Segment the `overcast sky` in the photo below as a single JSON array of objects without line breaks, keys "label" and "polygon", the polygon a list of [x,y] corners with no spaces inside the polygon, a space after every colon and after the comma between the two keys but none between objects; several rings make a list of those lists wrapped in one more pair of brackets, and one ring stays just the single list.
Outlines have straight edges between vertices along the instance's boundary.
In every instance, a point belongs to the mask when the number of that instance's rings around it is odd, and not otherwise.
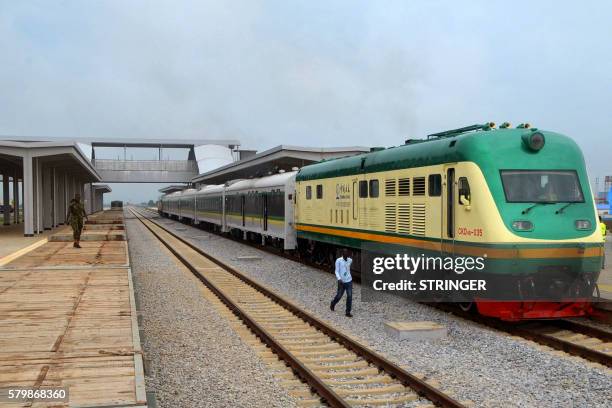
[{"label": "overcast sky", "polygon": [[[604,1],[366,1],[127,1],[0,1],[0,135],[71,137],[198,138],[232,138],[241,140],[244,148],[265,149],[282,143],[315,146],[363,145],[392,145],[436,131],[487,121],[529,122],[538,127],[568,134],[582,146],[592,177],[612,173],[610,130],[612,126],[612,3]],[[139,200],[155,196],[153,186],[114,186],[116,198]]]}]

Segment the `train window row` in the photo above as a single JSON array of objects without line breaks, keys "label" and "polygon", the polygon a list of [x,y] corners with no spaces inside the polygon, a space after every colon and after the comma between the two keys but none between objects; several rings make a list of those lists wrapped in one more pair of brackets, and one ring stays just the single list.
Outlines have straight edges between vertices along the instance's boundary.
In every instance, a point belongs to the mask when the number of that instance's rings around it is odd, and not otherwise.
[{"label": "train window row", "polygon": [[[318,184],[317,186],[316,184],[316,198],[318,199],[322,199],[323,197],[323,188],[322,184]],[[306,186],[306,200],[311,200],[312,198],[312,186]]]},{"label": "train window row", "polygon": [[198,211],[211,211],[222,212],[222,204],[221,197],[207,197],[205,198],[198,198],[196,202],[196,206]]},{"label": "train window row", "polygon": [[379,197],[379,182],[376,178],[368,181],[363,180],[359,182],[359,198],[375,198]]},{"label": "train window row", "polygon": [[[426,186],[426,177],[405,177],[407,178],[391,179],[385,179],[385,196],[411,196],[411,182],[412,180],[412,196],[425,196]],[[370,180],[360,180],[358,186],[358,194],[359,198],[378,198],[380,193],[379,179],[372,179]],[[432,174],[427,177],[428,195],[432,197],[436,197],[441,196],[442,190],[442,178],[440,174]],[[321,183],[316,186],[316,199],[323,199],[323,187]],[[312,200],[312,186],[306,186],[306,200]]]}]

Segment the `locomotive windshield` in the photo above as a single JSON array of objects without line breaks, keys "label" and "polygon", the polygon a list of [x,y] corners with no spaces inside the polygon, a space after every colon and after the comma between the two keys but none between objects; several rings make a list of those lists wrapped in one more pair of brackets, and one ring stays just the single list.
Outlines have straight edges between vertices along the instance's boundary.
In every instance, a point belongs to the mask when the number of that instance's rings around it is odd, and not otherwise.
[{"label": "locomotive windshield", "polygon": [[584,202],[584,198],[577,175],[576,171],[572,170],[501,170],[501,177],[507,202],[546,203],[566,202],[570,203],[577,202]]}]

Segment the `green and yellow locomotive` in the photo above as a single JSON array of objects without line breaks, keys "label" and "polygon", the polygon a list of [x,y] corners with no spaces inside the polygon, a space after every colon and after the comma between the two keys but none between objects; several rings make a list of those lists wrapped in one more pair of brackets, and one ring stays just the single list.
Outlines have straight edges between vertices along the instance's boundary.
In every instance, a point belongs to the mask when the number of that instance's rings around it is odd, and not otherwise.
[{"label": "green and yellow locomotive", "polygon": [[[359,251],[365,243],[405,247],[413,255],[485,257],[486,263],[485,274],[507,278],[513,301],[498,301],[481,297],[475,303],[480,313],[510,320],[585,315],[590,309],[590,300],[602,265],[603,243],[598,227],[596,212],[581,151],[572,139],[557,133],[531,128],[527,124],[511,129],[507,123],[497,130],[490,124],[472,126],[434,134],[423,140],[408,140],[404,145],[355,156],[327,161],[303,167],[296,175],[295,223],[299,248],[317,246],[315,253],[334,255],[338,247],[347,247]],[[526,292],[554,293],[560,300],[532,302],[521,299]]]},{"label": "green and yellow locomotive", "polygon": [[334,260],[339,248],[350,248],[358,254],[366,245],[374,244],[392,253],[399,248],[415,257],[478,257],[486,260],[482,274],[502,283],[508,299],[478,297],[475,302],[479,313],[510,320],[578,316],[588,314],[603,258],[603,243],[581,151],[571,139],[560,134],[531,128],[526,124],[512,129],[506,123],[498,130],[490,123],[433,134],[423,140],[408,140],[404,145],[386,149],[374,149],[369,153],[312,164],[296,171],[169,194],[160,200],[160,214],[291,251],[299,251],[303,257]]}]

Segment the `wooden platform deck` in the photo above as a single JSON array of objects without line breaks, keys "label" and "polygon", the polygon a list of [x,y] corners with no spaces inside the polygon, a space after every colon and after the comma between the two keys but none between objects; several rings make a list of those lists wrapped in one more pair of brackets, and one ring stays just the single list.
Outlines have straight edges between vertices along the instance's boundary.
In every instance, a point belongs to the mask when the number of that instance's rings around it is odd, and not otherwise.
[{"label": "wooden platform deck", "polygon": [[0,269],[0,388],[11,386],[32,387],[60,386],[69,388],[69,403],[45,403],[33,401],[20,405],[0,402],[0,406],[65,407],[145,407],[146,403],[142,355],[126,241],[83,241],[81,250],[73,248],[71,243],[49,242],[9,263]]}]

